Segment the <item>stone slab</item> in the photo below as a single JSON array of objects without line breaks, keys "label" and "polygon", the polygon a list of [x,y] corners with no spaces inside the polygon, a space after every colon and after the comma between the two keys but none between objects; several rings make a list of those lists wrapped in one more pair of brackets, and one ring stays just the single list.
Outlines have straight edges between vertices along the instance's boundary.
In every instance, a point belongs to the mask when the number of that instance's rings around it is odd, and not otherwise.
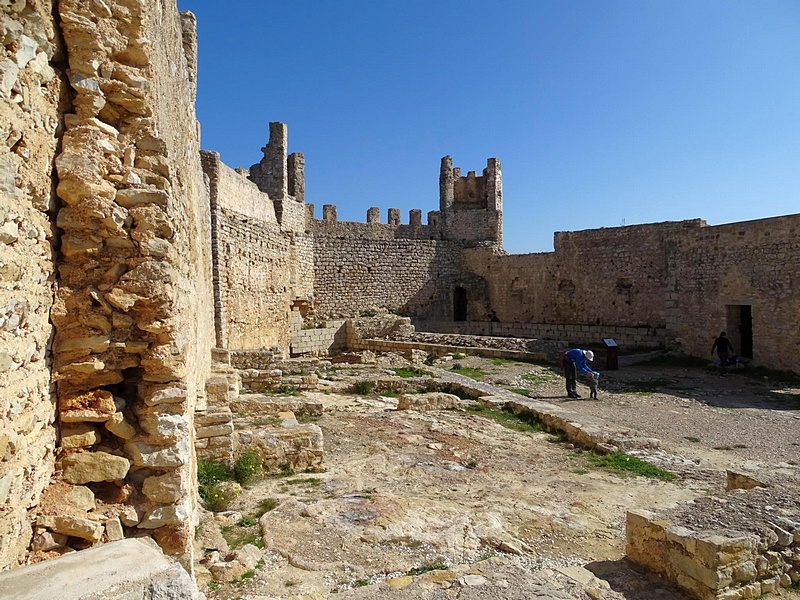
[{"label": "stone slab", "polygon": [[200,593],[186,571],[174,560],[164,555],[151,540],[139,539],[128,539],[106,544],[51,560],[0,573],[0,589],[4,600],[104,600],[109,598],[138,597],[143,598],[148,590],[160,590],[160,594],[154,593],[152,597],[160,597],[178,600],[193,600],[199,597]]}]

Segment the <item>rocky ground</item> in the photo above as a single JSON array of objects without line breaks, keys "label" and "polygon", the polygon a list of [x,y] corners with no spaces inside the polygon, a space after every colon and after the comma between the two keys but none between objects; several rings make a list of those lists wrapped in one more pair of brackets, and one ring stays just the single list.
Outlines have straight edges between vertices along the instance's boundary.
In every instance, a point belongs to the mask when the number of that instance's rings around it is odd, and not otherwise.
[{"label": "rocky ground", "polygon": [[[207,592],[209,599],[370,598],[622,599],[633,600],[683,599],[683,594],[624,561],[624,514],[629,508],[665,509],[724,491],[726,467],[792,473],[800,462],[800,387],[731,374],[726,380],[705,369],[640,365],[602,373],[599,401],[567,400],[561,376],[546,366],[461,356],[436,366],[443,371],[460,372],[481,381],[626,426],[662,440],[662,450],[641,451],[640,456],[679,475],[675,482],[616,474],[597,468],[588,454],[548,433],[514,431],[463,404],[459,410],[398,411],[396,397],[344,393],[351,384],[385,374],[392,364],[337,366],[308,398],[324,405],[324,413],[313,421],[324,431],[325,471],[266,478],[249,487],[229,513],[207,518],[200,531],[209,550],[226,551],[229,542],[263,541],[265,552],[258,566],[233,583],[211,584]],[[260,415],[240,415],[239,425],[259,427]],[[224,525],[227,542],[216,533],[216,525]],[[782,597],[797,599],[800,595],[789,590]]]}]

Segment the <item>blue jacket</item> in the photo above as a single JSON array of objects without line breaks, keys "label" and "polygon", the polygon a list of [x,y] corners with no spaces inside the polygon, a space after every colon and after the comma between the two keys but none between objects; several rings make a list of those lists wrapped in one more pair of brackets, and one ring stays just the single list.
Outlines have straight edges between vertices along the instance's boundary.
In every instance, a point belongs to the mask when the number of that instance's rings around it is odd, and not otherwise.
[{"label": "blue jacket", "polygon": [[575,365],[577,370],[590,375],[593,374],[593,370],[588,366],[586,359],[584,355],[583,350],[579,349],[573,349],[567,352],[567,358],[572,361]]}]

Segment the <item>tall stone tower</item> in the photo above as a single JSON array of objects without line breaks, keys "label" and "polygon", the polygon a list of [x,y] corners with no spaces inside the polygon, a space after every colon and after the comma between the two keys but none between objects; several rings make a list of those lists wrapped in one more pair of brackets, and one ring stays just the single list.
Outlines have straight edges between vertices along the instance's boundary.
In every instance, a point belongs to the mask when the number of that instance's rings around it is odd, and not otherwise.
[{"label": "tall stone tower", "polygon": [[452,166],[451,156],[444,156],[441,161],[440,180],[440,216],[444,239],[459,241],[469,246],[483,244],[502,244],[502,178],[499,158],[489,158],[481,176],[477,176],[475,171],[468,172],[467,176],[462,177],[460,168]]}]

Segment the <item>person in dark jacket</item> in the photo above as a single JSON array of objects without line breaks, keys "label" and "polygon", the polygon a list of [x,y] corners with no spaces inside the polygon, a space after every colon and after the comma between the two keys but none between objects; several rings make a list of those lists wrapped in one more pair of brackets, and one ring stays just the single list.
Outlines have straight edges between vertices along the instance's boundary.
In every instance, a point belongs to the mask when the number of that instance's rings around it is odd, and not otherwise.
[{"label": "person in dark jacket", "polygon": [[577,372],[580,371],[590,377],[594,377],[594,371],[588,366],[587,361],[592,361],[594,357],[592,350],[583,350],[575,348],[566,352],[562,361],[565,375],[567,396],[571,398],[580,398],[581,396],[577,394],[576,386],[577,380]]},{"label": "person in dark jacket", "polygon": [[722,331],[719,336],[714,342],[711,349],[712,355],[716,349],[716,351],[720,361],[719,366],[720,372],[720,376],[725,377],[727,376],[727,366],[730,355],[734,355],[734,349],[725,331]]}]

